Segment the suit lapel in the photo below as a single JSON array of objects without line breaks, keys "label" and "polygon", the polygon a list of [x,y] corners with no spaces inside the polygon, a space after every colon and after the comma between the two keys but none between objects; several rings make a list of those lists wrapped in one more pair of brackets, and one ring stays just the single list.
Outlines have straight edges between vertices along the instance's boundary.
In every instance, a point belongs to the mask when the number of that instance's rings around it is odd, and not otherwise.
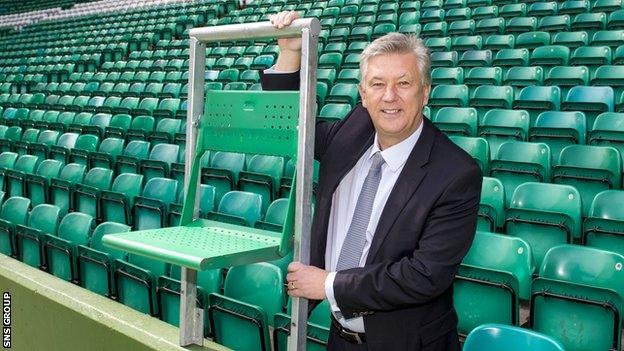
[{"label": "suit lapel", "polygon": [[367,258],[366,264],[370,264],[373,260],[397,218],[405,206],[419,186],[427,172],[424,167],[428,161],[435,136],[435,130],[427,118],[423,118],[423,128],[421,136],[412,150],[408,159],[390,194],[379,220]]}]

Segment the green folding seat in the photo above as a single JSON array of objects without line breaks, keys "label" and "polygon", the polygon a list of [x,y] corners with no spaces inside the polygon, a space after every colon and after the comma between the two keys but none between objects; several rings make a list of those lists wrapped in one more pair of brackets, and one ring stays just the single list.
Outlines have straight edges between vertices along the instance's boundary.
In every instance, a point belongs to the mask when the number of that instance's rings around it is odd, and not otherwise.
[{"label": "green folding seat", "polygon": [[110,189],[113,176],[113,172],[112,169],[96,167],[89,170],[81,183],[75,185],[74,196],[74,210],[80,212],[87,214],[97,219],[101,218],[101,212],[99,203],[100,193],[102,191],[106,191]]},{"label": "green folding seat", "polygon": [[586,126],[585,115],[581,112],[570,112],[548,111],[540,114],[537,118],[534,126],[529,129],[529,140],[533,142],[543,142],[549,145],[552,155],[552,159],[556,162],[562,149],[569,145],[580,144],[585,144]]},{"label": "green folding seat", "polygon": [[268,263],[256,263],[248,265],[234,267],[229,270],[224,283],[223,295],[214,293],[209,295],[210,305],[208,312],[211,326],[214,330],[215,341],[224,346],[239,350],[271,350],[269,328],[273,326],[273,317],[277,312],[281,312],[284,301],[284,278],[279,268]]},{"label": "green folding seat", "polygon": [[256,222],[262,219],[262,196],[259,194],[243,191],[229,191],[220,199],[217,211],[208,213],[206,217],[208,219],[228,223],[253,227]]},{"label": "green folding seat", "polygon": [[420,34],[421,38],[440,37],[445,37],[447,34],[448,26],[447,22],[427,22],[429,23],[421,24],[422,28]]},{"label": "green folding seat", "polygon": [[34,207],[29,215],[27,223],[18,223],[15,228],[16,244],[18,252],[18,258],[23,262],[31,266],[39,268],[44,268],[47,266],[45,256],[46,235],[57,235],[57,229],[59,225],[60,215],[60,210],[57,206],[46,204],[41,204]]},{"label": "green folding seat", "polygon": [[432,89],[429,99],[428,105],[431,110],[432,116],[435,116],[439,109],[446,106],[453,107],[468,107],[468,87],[465,85],[438,85]]},{"label": "green folding seat", "polygon": [[529,50],[525,48],[523,49],[501,49],[497,52],[492,61],[492,66],[497,66],[502,67],[505,72],[512,66],[528,66],[529,60]]},{"label": "green folding seat", "polygon": [[498,179],[502,182],[505,192],[506,206],[509,206],[515,189],[520,185],[526,182],[550,182],[550,176],[551,160],[550,151],[547,144],[541,143],[530,143],[513,141],[509,141],[501,144],[496,153],[492,155],[492,159],[490,163],[490,176]]},{"label": "green folding seat", "polygon": [[468,50],[461,55],[457,64],[462,67],[489,67],[492,63],[492,50]]},{"label": "green folding seat", "polygon": [[587,125],[592,125],[597,115],[603,112],[609,112],[614,111],[614,93],[612,87],[598,87],[579,86],[571,88],[566,97],[561,104],[561,111],[580,111],[584,112],[587,119]]},{"label": "green folding seat", "polygon": [[469,94],[473,94],[477,87],[485,85],[494,85],[496,86],[501,85],[502,77],[502,69],[499,67],[474,67],[469,70],[464,78],[464,84],[468,86],[469,90]]},{"label": "green folding seat", "polygon": [[55,159],[63,162],[67,162],[70,154],[70,150],[74,148],[76,141],[80,135],[76,133],[64,133],[59,137],[56,145],[50,145],[49,158]]},{"label": "green folding seat", "polygon": [[131,116],[127,114],[116,114],[112,116],[108,126],[105,128],[105,132],[104,136],[107,137],[112,137],[110,136],[121,138],[125,138],[125,134],[126,130],[130,128],[132,120]]},{"label": "green folding seat", "polygon": [[113,113],[114,109],[118,108],[122,100],[120,96],[108,96],[101,107],[99,107],[98,112],[105,113]]},{"label": "green folding seat", "polygon": [[545,31],[533,31],[517,34],[515,42],[515,48],[522,48],[533,49],[544,46],[550,44],[550,33]]},{"label": "green folding seat", "polygon": [[537,28],[537,17],[513,17],[508,19],[507,20],[505,33],[509,34],[516,34],[535,31]]},{"label": "green folding seat", "polygon": [[436,85],[447,84],[447,85],[462,84],[464,81],[464,72],[463,68],[459,67],[438,67],[431,70],[432,85]]},{"label": "green folding seat", "polygon": [[329,43],[327,44],[326,44],[322,51],[324,53],[330,53],[332,52],[343,53],[345,52],[347,48],[347,44],[345,43]]},{"label": "green folding seat", "polygon": [[115,166],[115,173],[118,174],[129,172],[130,173],[138,173],[139,161],[148,157],[150,144],[149,142],[141,140],[132,140],[126,145],[122,154],[117,156]]},{"label": "green folding seat", "polygon": [[254,225],[254,227],[269,230],[273,230],[277,232],[281,232],[283,227],[285,223],[288,207],[288,199],[284,198],[280,198],[273,201],[269,206],[263,219],[264,220],[257,221]]},{"label": "green folding seat", "polygon": [[492,4],[492,0],[467,0],[467,6],[471,8],[479,7],[484,6],[491,6]]},{"label": "green folding seat", "polygon": [[452,39],[451,48],[453,50],[461,51],[472,50],[480,50],[482,47],[482,39],[481,35],[475,35],[473,36],[459,36]]},{"label": "green folding seat", "polygon": [[150,116],[138,116],[133,118],[129,129],[126,130],[126,140],[142,140],[146,139],[147,135],[154,130],[155,122],[154,117]]},{"label": "green folding seat", "polygon": [[607,23],[607,29],[620,29],[624,28],[624,9],[618,9],[618,10],[611,12],[609,15]]},{"label": "green folding seat", "polygon": [[256,155],[251,158],[245,171],[239,171],[238,189],[249,192],[261,195],[262,203],[262,214],[266,213],[269,205],[277,196],[281,179],[283,175],[283,171],[285,162],[282,157],[263,155]]},{"label": "green folding seat", "polygon": [[[161,82],[151,82],[146,85],[144,84],[146,83],[138,83],[144,85],[144,89],[140,91],[138,91],[138,95],[140,98],[144,98],[149,97],[153,98],[157,97],[160,92],[162,91],[164,84]],[[151,77],[154,73],[158,73],[157,72],[153,72],[150,76]],[[132,85],[137,84],[136,82]]]},{"label": "green folding seat", "polygon": [[48,202],[49,200],[49,191],[50,179],[58,177],[63,166],[62,161],[52,160],[44,160],[38,164],[36,172],[24,175],[24,188],[25,196],[31,199],[33,206]]},{"label": "green folding seat", "polygon": [[0,212],[0,252],[6,255],[10,255],[14,257],[18,257],[19,250],[17,249],[15,238],[17,225],[26,225],[29,218],[28,210],[29,210],[31,204],[30,199],[22,197],[10,197],[2,204],[2,208]]},{"label": "green folding seat", "polygon": [[566,184],[574,186],[578,189],[583,201],[583,217],[587,216],[592,202],[596,194],[603,190],[616,189],[621,189],[622,183],[622,158],[616,148],[605,146],[571,145],[564,148],[561,152],[559,162],[553,166],[553,182],[562,184]]},{"label": "green folding seat", "polygon": [[[329,329],[331,321],[330,316],[330,309],[328,301],[323,299],[312,311],[308,319],[307,328],[307,334],[306,349],[312,351],[318,351],[325,350],[329,335]],[[290,333],[291,318],[289,314],[280,313],[274,314],[273,343],[274,351],[286,351],[287,347],[288,337]],[[288,303],[289,309],[292,304]]]},{"label": "green folding seat", "polygon": [[382,23],[374,26],[373,31],[371,36],[371,40],[374,40],[387,34],[392,32],[396,32],[397,28],[396,24],[392,23]]},{"label": "green folding seat", "polygon": [[528,329],[500,324],[485,324],[474,329],[468,336],[464,344],[464,351],[491,351],[498,350],[500,347],[504,347],[510,351],[528,350],[529,349],[537,351],[565,351],[564,346],[557,340],[551,336],[533,331]]},{"label": "green folding seat", "polygon": [[455,278],[454,287],[454,305],[458,315],[458,333],[463,336],[469,334],[472,330],[485,323],[500,323],[508,325],[520,325],[520,300],[526,300],[530,297],[531,278],[534,268],[532,264],[532,254],[530,245],[520,238],[483,231],[477,231],[471,247],[459,268]]},{"label": "green folding seat", "polygon": [[471,18],[471,9],[463,6],[457,7],[449,8],[445,6],[446,11],[445,16],[445,20],[449,22],[452,22],[466,20],[470,20]]},{"label": "green folding seat", "polygon": [[102,221],[107,222],[114,222],[127,224],[129,225],[133,223],[132,212],[135,197],[141,195],[144,175],[129,173],[122,173],[116,177],[110,189],[100,191],[100,201]]},{"label": "green folding seat", "polygon": [[596,0],[598,1],[594,1],[592,5],[591,12],[606,12],[608,13],[616,11],[621,9],[624,7],[623,4],[622,0]]},{"label": "green folding seat", "polygon": [[624,158],[624,116],[622,113],[608,112],[604,112],[597,116],[591,129],[588,134],[587,141],[588,145],[609,146],[616,148]]},{"label": "green folding seat", "polygon": [[571,25],[571,20],[569,15],[559,15],[557,16],[551,16],[543,17],[539,20],[538,25],[538,30],[547,32],[570,31]]},{"label": "green folding seat", "polygon": [[351,106],[349,104],[341,103],[331,103],[324,105],[320,112],[317,118],[321,120],[332,121],[340,120],[344,118],[351,110]]},{"label": "green folding seat", "polygon": [[479,129],[478,136],[487,139],[490,150],[490,154],[493,158],[497,155],[500,145],[508,141],[526,141],[529,128],[529,115],[527,111],[519,110],[511,110],[491,109],[485,113],[483,117],[479,122]]},{"label": "green folding seat", "polygon": [[7,197],[16,196],[25,196],[24,185],[24,180],[27,174],[33,174],[41,161],[37,156],[29,155],[22,155],[17,158],[12,168],[4,170],[4,186],[6,190],[5,193]]},{"label": "green folding seat", "polygon": [[70,151],[69,156],[69,162],[81,164],[88,165],[88,158],[90,153],[97,151],[99,144],[99,138],[97,135],[89,134],[81,134],[76,140],[74,146]]},{"label": "green folding seat", "polygon": [[582,13],[575,16],[574,17],[571,23],[571,30],[578,31],[582,31],[593,32],[603,30],[605,29],[607,17],[605,13],[601,12],[597,12],[593,13]]},{"label": "green folding seat", "polygon": [[545,1],[547,2],[534,2],[529,5],[526,14],[529,16],[543,17],[556,15],[558,10],[557,6],[557,2]]},{"label": "green folding seat", "polygon": [[437,8],[438,9],[423,9],[421,8],[420,24],[424,24],[434,22],[440,22],[444,20],[445,16],[445,11],[446,10]]},{"label": "green folding seat", "polygon": [[493,108],[504,109],[511,109],[513,100],[514,92],[512,86],[492,86],[484,85],[476,88],[470,100],[470,106],[476,108],[479,119],[480,121],[487,111]]},{"label": "green folding seat", "polygon": [[475,137],[477,133],[477,114],[475,108],[463,107],[443,107],[433,115],[432,122],[447,135],[451,135]]},{"label": "green folding seat", "polygon": [[[476,7],[472,9],[471,18],[477,21],[477,29],[479,26],[479,22],[483,20],[487,20],[494,19],[498,22],[504,26],[505,22],[503,18],[499,18],[499,7],[495,5],[490,6],[484,6]],[[502,34],[502,30],[500,33]]]},{"label": "green folding seat", "polygon": [[622,254],[624,251],[623,239],[621,234],[624,227],[624,215],[622,212],[622,207],[617,205],[624,201],[624,192],[619,190],[606,190],[597,194],[593,200],[587,217],[583,224],[583,236],[582,240],[583,244],[589,246]]},{"label": "green folding seat", "polygon": [[137,230],[154,229],[168,226],[167,220],[167,216],[169,205],[173,203],[177,200],[179,186],[176,180],[155,177],[147,181],[140,196],[135,197],[133,208],[133,214],[134,226]]},{"label": "green folding seat", "polygon": [[86,166],[72,163],[71,163],[64,166],[59,174],[58,178],[51,178],[49,186],[49,203],[56,205],[61,209],[62,213],[66,213],[73,208],[73,197],[72,195],[74,191],[75,185],[82,182],[86,171]]},{"label": "green folding seat", "polygon": [[[171,82],[165,82],[162,91],[157,94],[157,97],[162,98],[178,98],[180,94],[181,87],[181,83]],[[167,81],[167,79],[164,80]]]},{"label": "green folding seat", "polygon": [[398,32],[406,34],[412,34],[417,35],[421,32],[421,28],[420,24],[404,24],[399,26],[398,31]]},{"label": "green folding seat", "polygon": [[620,96],[624,90],[624,67],[619,65],[617,66],[601,66],[597,68],[594,75],[591,80],[591,85],[596,86],[608,86],[612,87],[616,96]]},{"label": "green folding seat", "polygon": [[559,110],[561,97],[560,89],[555,86],[545,86],[541,87],[537,86],[529,86],[522,89],[516,96],[513,102],[513,108],[526,110],[529,114],[530,118],[530,126],[533,126],[538,115],[542,112],[551,110],[555,111]]},{"label": "green folding seat", "polygon": [[574,245],[561,245],[552,249],[547,253],[539,273],[539,277],[534,280],[531,290],[531,302],[530,321],[532,329],[546,334],[561,341],[566,350],[572,351],[615,350],[621,350],[622,319],[624,290],[620,265],[624,259],[622,255],[609,251]]},{"label": "green folding seat", "polygon": [[[214,199],[215,195],[215,189],[212,185],[200,184],[199,192],[201,197],[199,217],[205,217],[207,213],[214,211],[216,207]],[[177,201],[169,205],[168,222],[170,226],[179,226],[181,220],[185,195],[184,191],[180,191]],[[177,182],[183,181],[183,178]]]},{"label": "green folding seat", "polygon": [[481,169],[484,174],[489,174],[489,169],[490,155],[489,146],[487,142],[484,138],[470,137],[452,135],[449,136],[452,141],[473,157]]},{"label": "green folding seat", "polygon": [[522,88],[529,86],[542,85],[543,82],[544,70],[539,66],[535,67],[511,67],[505,75],[503,82],[504,85],[509,85],[514,87],[514,93],[518,94]]},{"label": "green folding seat", "polygon": [[[482,188],[477,223],[477,230],[493,232],[501,230],[504,225],[505,215],[504,211],[505,201],[505,193],[503,184],[499,179],[490,177],[483,177]],[[481,137],[475,140],[485,141]],[[489,157],[489,150],[484,150],[488,152],[488,159]]]},{"label": "green folding seat", "polygon": [[358,89],[357,84],[339,83],[333,86],[329,94],[326,99],[327,103],[333,102],[334,103],[347,103],[354,107],[359,99],[359,93]]},{"label": "green folding seat", "polygon": [[163,143],[157,144],[151,149],[148,159],[139,160],[139,172],[144,175],[147,181],[156,177],[167,177],[169,176],[171,164],[178,161],[179,146],[174,144],[167,144]]},{"label": "green folding seat", "polygon": [[564,97],[570,89],[575,86],[582,86],[589,85],[589,70],[583,66],[555,66],[546,72],[544,83],[545,85],[554,86],[559,86]]},{"label": "green folding seat", "polygon": [[505,230],[508,235],[519,237],[527,241],[532,248],[534,267],[540,267],[547,251],[557,245],[575,242],[580,240],[581,214],[581,197],[576,187],[559,184],[537,183],[528,182],[518,186],[513,194],[509,208],[506,213]]},{"label": "green folding seat", "polygon": [[148,138],[152,143],[153,145],[157,143],[172,143],[176,134],[181,132],[182,120],[178,119],[168,118],[162,118],[158,123],[156,128],[154,132],[149,133]]},{"label": "green folding seat", "polygon": [[419,24],[420,14],[420,12],[416,11],[405,11],[400,14],[399,19],[399,25],[404,25]]},{"label": "green folding seat", "polygon": [[29,144],[37,141],[38,135],[40,133],[39,129],[31,128],[26,128],[23,133],[20,140],[13,143],[13,150],[21,156],[27,153],[29,148]]},{"label": "green folding seat", "polygon": [[585,46],[577,48],[573,51],[570,57],[570,65],[576,66],[580,65],[587,66],[590,70],[590,76],[592,76],[598,67],[611,64],[611,48],[607,46]]},{"label": "green folding seat", "polygon": [[443,7],[443,3],[442,0],[425,0],[427,1],[423,1],[420,7],[420,10],[425,11],[423,10],[439,9]]},{"label": "green folding seat", "polygon": [[467,35],[465,36],[472,35],[474,32],[476,24],[474,20],[468,19],[466,20],[456,20],[451,22],[448,26],[447,32],[446,34],[450,36],[463,35]]},{"label": "green folding seat", "polygon": [[572,32],[562,32],[556,33],[552,36],[551,41],[551,45],[558,45],[566,47],[570,49],[575,49],[579,47],[588,45],[589,37],[586,31],[574,31]]},{"label": "green folding seat", "polygon": [[613,48],[620,47],[618,46],[624,45],[624,30],[601,30],[603,31],[598,31],[593,34],[591,41],[591,46],[607,46]]},{"label": "green folding seat", "polygon": [[576,14],[589,12],[590,6],[590,2],[586,0],[571,0],[573,1],[568,0],[560,3],[559,6],[558,13],[563,14],[576,15]]},{"label": "green folding seat", "polygon": [[[432,67],[456,67],[459,57],[457,51],[435,51],[431,53],[431,63]],[[434,45],[440,43],[434,43],[432,39],[443,39],[441,44],[446,45],[446,39],[450,40],[450,38],[445,38],[430,38],[426,44],[433,46],[428,46],[430,50],[434,50],[435,46]],[[440,47],[441,50],[447,48],[443,47]]]},{"label": "green folding seat", "polygon": [[82,111],[85,112],[96,113],[99,109],[103,105],[106,98],[103,96],[95,96],[90,98],[86,105],[82,108]]}]

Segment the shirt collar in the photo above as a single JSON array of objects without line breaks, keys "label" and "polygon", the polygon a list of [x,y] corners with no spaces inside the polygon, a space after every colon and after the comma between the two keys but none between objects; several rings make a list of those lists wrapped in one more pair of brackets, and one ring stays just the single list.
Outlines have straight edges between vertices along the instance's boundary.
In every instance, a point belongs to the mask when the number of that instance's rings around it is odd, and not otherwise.
[{"label": "shirt collar", "polygon": [[388,148],[382,151],[380,150],[378,142],[378,134],[375,133],[374,141],[368,157],[371,158],[376,152],[380,151],[385,162],[393,173],[395,172],[404,165],[412,150],[420,137],[423,127],[425,121],[421,121],[419,127],[407,138],[399,143]]}]

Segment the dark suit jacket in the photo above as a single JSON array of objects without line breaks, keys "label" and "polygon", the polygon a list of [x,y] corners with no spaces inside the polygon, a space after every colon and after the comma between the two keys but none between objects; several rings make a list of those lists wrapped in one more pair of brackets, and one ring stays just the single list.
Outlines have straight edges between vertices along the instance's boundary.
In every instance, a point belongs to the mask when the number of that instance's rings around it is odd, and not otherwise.
[{"label": "dark suit jacket", "polygon": [[[365,266],[338,272],[334,284],[334,294],[341,312],[347,317],[363,316],[369,350],[457,350],[457,318],[453,305],[453,283],[457,268],[470,246],[475,232],[482,179],[482,173],[474,160],[451,141],[425,117],[422,133],[410,155],[385,205],[374,236]],[[335,123],[318,122],[316,126],[315,157],[321,164],[311,238],[310,264],[322,268],[326,267],[324,262],[328,226],[333,194],[343,177],[351,170],[362,155],[373,143],[375,130],[367,110],[358,104],[343,120]],[[263,88],[267,90],[297,90],[299,86],[299,73],[261,75]]]}]

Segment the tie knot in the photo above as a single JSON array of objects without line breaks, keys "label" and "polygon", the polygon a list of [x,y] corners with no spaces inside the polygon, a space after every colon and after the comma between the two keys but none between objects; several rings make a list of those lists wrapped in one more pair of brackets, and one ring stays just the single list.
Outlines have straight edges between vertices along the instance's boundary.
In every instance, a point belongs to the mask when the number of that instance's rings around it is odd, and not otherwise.
[{"label": "tie knot", "polygon": [[385,162],[380,152],[378,151],[373,154],[372,159],[371,170],[375,170],[377,171],[381,169],[381,167]]}]

